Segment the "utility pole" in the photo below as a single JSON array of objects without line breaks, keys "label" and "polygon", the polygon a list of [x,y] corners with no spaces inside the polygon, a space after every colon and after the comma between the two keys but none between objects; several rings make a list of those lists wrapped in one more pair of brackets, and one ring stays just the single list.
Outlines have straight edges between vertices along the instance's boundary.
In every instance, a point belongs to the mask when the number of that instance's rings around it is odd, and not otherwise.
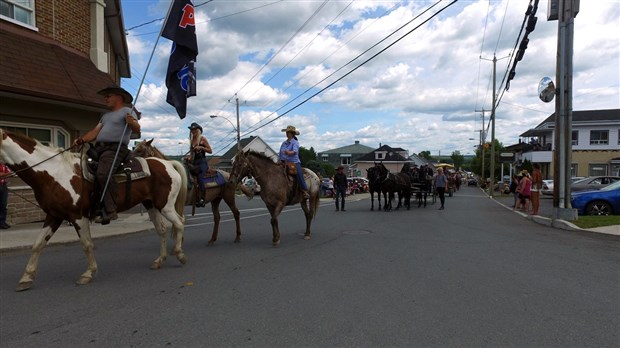
[{"label": "utility pole", "polygon": [[236,128],[237,132],[237,149],[239,153],[241,151],[240,138],[240,126],[239,107],[239,100],[237,95],[235,95],[236,107],[236,118],[237,124]]},{"label": "utility pole", "polygon": [[483,110],[474,110],[477,112],[482,112],[482,127],[480,135],[480,148],[482,160],[481,167],[482,182],[486,184],[485,177],[485,141],[486,137],[485,126],[485,112],[490,110],[481,109]]},{"label": "utility pole", "polygon": [[557,0],[553,1],[558,7],[558,39],[556,65],[557,96],[555,106],[554,159],[554,187],[554,197],[553,201],[554,211],[553,218],[572,221],[577,218],[576,210],[571,208],[571,173],[572,151],[571,135],[572,131],[572,86],[574,18],[579,9],[579,0]]}]

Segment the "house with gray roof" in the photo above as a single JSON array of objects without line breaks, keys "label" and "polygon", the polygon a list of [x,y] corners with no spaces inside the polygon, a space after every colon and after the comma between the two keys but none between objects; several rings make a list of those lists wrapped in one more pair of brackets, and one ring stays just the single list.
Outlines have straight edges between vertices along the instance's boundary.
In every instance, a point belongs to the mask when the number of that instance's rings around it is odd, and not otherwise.
[{"label": "house with gray roof", "polygon": [[351,176],[359,176],[360,174],[356,168],[356,164],[359,158],[374,150],[373,148],[360,144],[360,142],[356,140],[354,144],[317,153],[317,160],[321,163],[326,164],[324,163],[330,164],[335,167],[342,165],[344,166],[347,173]]},{"label": "house with gray roof", "polygon": [[[251,136],[247,138],[240,139],[240,146],[242,151],[246,151],[251,150],[265,155],[272,158],[275,163],[279,154],[275,151],[265,142],[258,136]],[[237,145],[235,142],[224,154],[217,158],[209,158],[209,165],[221,169],[228,171],[232,170],[233,160],[234,157],[237,153]]]},{"label": "house with gray roof", "polygon": [[392,172],[399,172],[405,163],[410,163],[408,151],[401,148],[393,148],[388,145],[383,145],[361,157],[356,161],[357,165],[357,170],[363,173],[365,173],[367,169],[375,165],[375,163],[383,163],[386,167],[386,168]]}]

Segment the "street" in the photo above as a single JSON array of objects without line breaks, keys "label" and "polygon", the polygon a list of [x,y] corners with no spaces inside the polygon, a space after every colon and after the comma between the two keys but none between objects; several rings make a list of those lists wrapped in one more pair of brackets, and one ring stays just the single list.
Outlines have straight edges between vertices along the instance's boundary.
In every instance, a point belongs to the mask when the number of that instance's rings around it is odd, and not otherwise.
[{"label": "street", "polygon": [[280,216],[281,246],[272,248],[270,218],[259,196],[252,200],[236,197],[241,212],[242,242],[234,245],[234,221],[230,213],[223,213],[218,242],[212,247],[205,246],[211,235],[212,221],[209,204],[194,217],[187,216],[184,248],[189,261],[183,266],[170,256],[161,270],[152,271],[147,268],[158,255],[158,237],[151,231],[94,241],[99,271],[91,285],[75,286],[74,282],[87,265],[79,244],[50,246],[42,254],[38,276],[31,291],[13,292],[29,256],[28,249],[0,254],[0,346],[56,347],[165,346],[196,347],[267,346],[271,347],[396,346],[402,347],[433,346],[547,346],[545,347],[620,346],[620,238],[612,236],[558,230],[528,221],[487,198],[477,188],[463,187],[452,197],[446,198],[446,210],[438,211],[439,204],[390,212],[370,211],[370,200],[349,197],[345,212],[336,212],[333,202],[324,200],[312,225],[312,240],[302,240],[305,225],[300,206],[288,207]]}]

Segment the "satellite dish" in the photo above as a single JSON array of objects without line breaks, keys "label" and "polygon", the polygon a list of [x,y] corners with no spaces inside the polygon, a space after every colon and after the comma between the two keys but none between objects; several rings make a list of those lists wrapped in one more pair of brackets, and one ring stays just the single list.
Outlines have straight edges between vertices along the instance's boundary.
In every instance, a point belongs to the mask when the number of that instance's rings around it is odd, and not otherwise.
[{"label": "satellite dish", "polygon": [[538,92],[540,100],[546,103],[550,102],[554,99],[555,93],[555,87],[553,81],[548,77],[544,77],[540,80],[538,88]]}]

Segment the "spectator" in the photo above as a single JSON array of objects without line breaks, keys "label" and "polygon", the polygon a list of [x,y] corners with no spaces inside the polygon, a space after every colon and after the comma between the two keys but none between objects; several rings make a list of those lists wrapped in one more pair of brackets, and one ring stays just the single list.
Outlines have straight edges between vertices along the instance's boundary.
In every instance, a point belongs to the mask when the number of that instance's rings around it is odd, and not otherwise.
[{"label": "spectator", "polygon": [[6,229],[10,228],[6,221],[7,216],[8,196],[8,187],[7,180],[9,175],[11,171],[5,163],[0,162],[0,229]]},{"label": "spectator", "polygon": [[445,196],[445,192],[447,184],[447,179],[443,171],[443,168],[439,167],[437,170],[437,174],[434,179],[434,183],[438,194],[440,199],[441,206],[440,206],[439,210],[444,210]]},{"label": "spectator", "polygon": [[526,212],[528,211],[531,194],[531,182],[529,173],[526,171],[524,171],[521,180],[520,180],[518,189],[519,195],[519,200],[513,209],[519,209],[520,205],[522,207],[520,209]]},{"label": "spectator", "polygon": [[510,182],[509,190],[513,195],[514,199],[513,206],[516,206],[518,199],[519,194],[517,190],[517,189],[519,185],[519,179],[517,175],[518,174],[513,174],[512,177],[511,184]]},{"label": "spectator", "polygon": [[542,188],[542,174],[540,170],[540,163],[533,163],[533,170],[531,178],[532,183],[531,184],[531,195],[532,211],[532,215],[539,215],[539,205],[540,191]]},{"label": "spectator", "polygon": [[[344,168],[342,165],[337,168],[337,172],[334,176],[334,185],[336,192],[335,205],[336,203],[336,211],[345,211],[345,202],[346,192],[348,185],[348,181],[345,173],[344,172]],[[339,204],[339,198],[341,198],[340,205]]]}]

